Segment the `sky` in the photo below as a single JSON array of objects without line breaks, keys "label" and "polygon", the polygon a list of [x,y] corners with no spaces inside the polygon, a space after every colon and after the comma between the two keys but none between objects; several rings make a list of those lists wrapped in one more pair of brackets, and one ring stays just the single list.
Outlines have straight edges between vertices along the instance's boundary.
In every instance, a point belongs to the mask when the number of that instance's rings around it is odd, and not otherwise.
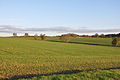
[{"label": "sky", "polygon": [[48,35],[59,35],[65,33],[69,33],[88,34],[93,34],[97,33],[101,34],[102,33],[106,34],[111,33],[119,33],[120,31],[120,0],[0,0],[0,36],[8,36],[15,32],[19,34],[19,35],[23,35],[26,31],[27,32],[32,35],[38,33],[36,34],[44,33]]}]

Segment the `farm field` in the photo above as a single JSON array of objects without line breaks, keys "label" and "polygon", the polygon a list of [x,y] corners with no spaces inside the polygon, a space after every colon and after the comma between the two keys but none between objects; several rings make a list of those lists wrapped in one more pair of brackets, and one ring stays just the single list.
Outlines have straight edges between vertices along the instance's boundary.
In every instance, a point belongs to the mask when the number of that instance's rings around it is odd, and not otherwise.
[{"label": "farm field", "polygon": [[[34,75],[40,75],[55,74],[60,73],[62,74],[58,75],[58,77],[60,76],[67,77],[65,76],[72,75],[81,75],[87,73],[88,72],[85,72],[84,71],[90,70],[105,69],[118,69],[116,70],[111,70],[103,71],[103,73],[106,72],[106,73],[110,71],[112,75],[112,71],[113,72],[116,72],[116,74],[114,73],[113,75],[117,75],[116,80],[119,78],[120,74],[119,75],[120,69],[119,71],[120,65],[120,47],[112,47],[111,44],[111,40],[113,39],[107,38],[76,38],[71,39],[70,43],[68,43],[58,42],[61,41],[57,38],[49,38],[45,41],[39,40],[33,40],[33,38],[0,38],[0,79],[12,79],[12,80],[21,78],[21,79],[27,76],[30,77],[30,76],[34,77]],[[71,73],[77,72],[81,71],[82,71],[82,72],[73,74],[68,74]],[[89,73],[95,73],[97,72],[93,71],[89,72],[88,73],[88,75],[90,75]],[[102,76],[102,71],[100,70],[97,71],[101,73]],[[63,75],[62,73],[69,73],[67,74]],[[96,79],[97,80],[97,77],[93,75]],[[54,75],[52,76],[47,76],[49,77],[53,77]],[[36,79],[34,80],[37,80],[37,77],[35,77]]]},{"label": "farm field", "polygon": [[[83,44],[94,45],[107,46],[112,46],[111,42],[112,40],[112,38],[84,38],[80,37],[82,38],[70,38],[69,44],[70,43]],[[46,40],[53,42],[61,42],[61,40],[57,37],[51,37],[53,38],[49,38]]]},{"label": "farm field", "polygon": [[65,74],[51,75],[43,76],[33,77],[30,79],[18,79],[21,80],[119,80],[120,78],[120,70],[118,69],[113,69],[109,70],[102,70],[88,71],[81,72],[72,74]]}]

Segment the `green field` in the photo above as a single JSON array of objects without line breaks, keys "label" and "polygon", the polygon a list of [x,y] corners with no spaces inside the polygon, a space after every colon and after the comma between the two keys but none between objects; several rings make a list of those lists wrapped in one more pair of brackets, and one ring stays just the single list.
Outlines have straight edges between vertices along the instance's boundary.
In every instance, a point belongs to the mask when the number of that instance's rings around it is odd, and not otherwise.
[{"label": "green field", "polygon": [[[61,73],[61,75],[58,75],[58,77],[60,76],[67,76],[67,74],[66,75],[62,75],[63,72],[64,73],[68,73],[70,75],[69,73],[75,73],[73,72],[79,71],[77,72],[82,71],[82,73],[74,74],[71,74],[71,77],[73,75],[82,75],[83,72],[85,75],[85,72],[84,71],[100,69],[108,69],[113,68],[117,69],[117,73],[119,74],[113,74],[118,76],[117,77],[116,80],[120,77],[120,70],[119,72],[120,64],[120,47],[112,47],[111,44],[111,39],[109,38],[79,38],[71,39],[70,43],[66,43],[60,42],[61,41],[57,38],[49,38],[45,41],[37,40],[33,40],[33,38],[0,38],[0,77],[1,79],[6,78],[13,78],[14,80],[14,77],[19,79],[19,77],[31,76],[43,74],[54,74]],[[32,80],[38,80],[36,76],[35,79],[33,78]],[[54,80],[58,80],[56,79],[51,79]],[[50,76],[48,77],[52,77],[54,76]],[[94,70],[93,73],[94,75]],[[87,76],[87,71],[86,73]],[[97,76],[96,79],[97,80]]]},{"label": "green field", "polygon": [[[70,42],[69,43],[83,44],[94,45],[107,46],[112,46],[111,41],[112,43],[112,38],[70,38]],[[55,41],[61,42],[61,41],[58,37],[54,37],[52,38],[47,38],[47,40],[53,42],[57,42]]]},{"label": "green field", "polygon": [[22,79],[18,79],[21,80],[119,80],[120,78],[120,70],[118,69],[111,70],[113,69],[109,70],[102,70],[88,71],[81,72],[72,74],[66,74],[52,75],[43,76],[33,77],[30,79],[24,79],[26,78]]}]

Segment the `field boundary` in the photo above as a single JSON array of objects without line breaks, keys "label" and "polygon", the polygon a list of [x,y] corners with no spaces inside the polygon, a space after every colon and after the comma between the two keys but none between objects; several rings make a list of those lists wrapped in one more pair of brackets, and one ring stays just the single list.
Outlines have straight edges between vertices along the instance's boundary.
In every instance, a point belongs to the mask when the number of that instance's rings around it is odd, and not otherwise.
[{"label": "field boundary", "polygon": [[34,77],[47,76],[53,75],[66,74],[72,74],[86,71],[90,71],[101,70],[107,70],[116,69],[120,69],[120,67],[115,67],[113,68],[107,68],[101,69],[97,69],[83,70],[69,70],[58,72],[45,74],[31,74],[23,75],[19,75],[13,76],[9,78],[4,78],[0,79],[1,80],[12,80],[25,79],[30,79]]}]

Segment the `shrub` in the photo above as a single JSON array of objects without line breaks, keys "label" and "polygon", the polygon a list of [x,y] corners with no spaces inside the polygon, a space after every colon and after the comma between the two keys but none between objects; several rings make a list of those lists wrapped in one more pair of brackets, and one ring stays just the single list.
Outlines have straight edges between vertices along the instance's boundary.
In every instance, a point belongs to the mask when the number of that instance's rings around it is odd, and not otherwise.
[{"label": "shrub", "polygon": [[120,42],[120,37],[116,37],[118,38],[113,38],[112,43],[113,46],[118,46],[118,45]]},{"label": "shrub", "polygon": [[46,38],[45,34],[41,34],[41,36],[40,34],[41,40],[45,40]]},{"label": "shrub", "polygon": [[65,42],[69,42],[70,40],[70,36],[68,35],[62,35],[64,36],[60,36],[60,39],[64,41]]},{"label": "shrub", "polygon": [[38,40],[38,35],[36,33],[34,36],[34,40]]}]

